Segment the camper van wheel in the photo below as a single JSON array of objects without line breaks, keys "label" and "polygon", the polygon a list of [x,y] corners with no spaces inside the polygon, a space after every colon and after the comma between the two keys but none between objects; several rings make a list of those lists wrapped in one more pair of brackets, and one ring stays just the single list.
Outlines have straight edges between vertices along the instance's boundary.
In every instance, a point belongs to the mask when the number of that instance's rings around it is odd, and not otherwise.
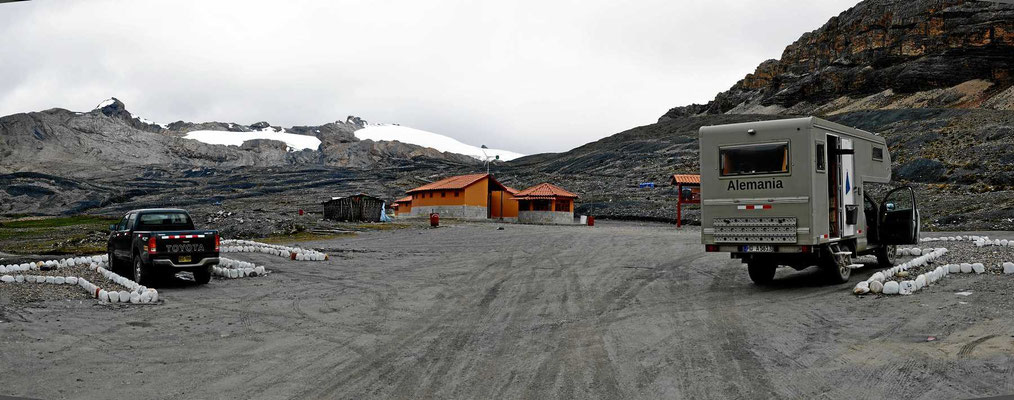
[{"label": "camper van wheel", "polygon": [[776,265],[768,262],[754,261],[748,263],[748,269],[749,275],[753,282],[758,285],[765,285],[772,282],[776,271]]},{"label": "camper van wheel", "polygon": [[897,245],[886,245],[878,249],[876,253],[878,263],[880,268],[888,268],[894,266],[896,262],[897,256]]},{"label": "camper van wheel", "polygon": [[821,267],[830,281],[835,284],[848,282],[851,274],[851,270],[852,258],[848,247],[834,243],[826,248],[826,256]]}]

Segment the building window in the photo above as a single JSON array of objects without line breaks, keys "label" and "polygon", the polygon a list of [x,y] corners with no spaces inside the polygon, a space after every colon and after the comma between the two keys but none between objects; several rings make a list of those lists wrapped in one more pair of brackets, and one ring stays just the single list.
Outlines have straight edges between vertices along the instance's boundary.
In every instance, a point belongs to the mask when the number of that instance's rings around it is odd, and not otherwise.
[{"label": "building window", "polygon": [[874,146],[873,148],[872,155],[873,160],[879,161],[883,161],[884,157],[884,149],[881,147]]},{"label": "building window", "polygon": [[457,190],[456,190],[452,193],[454,193],[454,197],[459,197],[459,192],[461,191]]},{"label": "building window", "polygon": [[822,142],[817,142],[815,151],[816,165],[816,169],[818,172],[822,172],[826,171],[826,159],[825,144]]},{"label": "building window", "polygon": [[558,200],[556,201],[555,210],[557,211],[561,211],[565,212],[570,211],[570,209],[569,202],[565,200]]},{"label": "building window", "polygon": [[440,191],[441,197],[446,197],[446,193],[445,191],[441,191],[441,193]]}]

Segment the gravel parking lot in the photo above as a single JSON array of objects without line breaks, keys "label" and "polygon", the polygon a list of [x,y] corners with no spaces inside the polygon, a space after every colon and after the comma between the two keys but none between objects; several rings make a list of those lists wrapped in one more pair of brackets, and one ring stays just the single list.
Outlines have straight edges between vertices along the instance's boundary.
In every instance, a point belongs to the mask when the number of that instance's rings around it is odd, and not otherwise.
[{"label": "gravel parking lot", "polygon": [[354,237],[302,244],[324,250],[333,257],[326,262],[298,262],[258,253],[228,255],[268,267],[274,273],[257,279],[216,280],[203,287],[181,281],[159,290],[166,303],[155,306],[104,305],[88,300],[53,300],[25,305],[0,301],[0,356],[4,363],[0,394],[51,399],[117,397],[260,399],[301,398],[856,398],[949,399],[1014,394],[1014,277],[987,274],[954,276],[912,296],[853,296],[851,286],[875,272],[873,268],[856,271],[851,284],[826,286],[814,271],[780,270],[772,287],[757,287],[751,283],[743,266],[725,255],[703,253],[696,227],[679,230],[670,225],[600,221],[595,228],[464,223],[436,229],[413,228],[365,233]]}]

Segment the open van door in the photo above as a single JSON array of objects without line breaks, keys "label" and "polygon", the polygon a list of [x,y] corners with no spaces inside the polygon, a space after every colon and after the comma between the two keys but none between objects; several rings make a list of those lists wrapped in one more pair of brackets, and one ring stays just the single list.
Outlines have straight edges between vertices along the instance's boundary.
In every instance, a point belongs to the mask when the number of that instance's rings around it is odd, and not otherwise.
[{"label": "open van door", "polygon": [[880,218],[879,235],[882,244],[887,245],[917,244],[920,230],[919,214],[913,189],[911,187],[905,186],[893,190],[886,195],[880,207]]}]

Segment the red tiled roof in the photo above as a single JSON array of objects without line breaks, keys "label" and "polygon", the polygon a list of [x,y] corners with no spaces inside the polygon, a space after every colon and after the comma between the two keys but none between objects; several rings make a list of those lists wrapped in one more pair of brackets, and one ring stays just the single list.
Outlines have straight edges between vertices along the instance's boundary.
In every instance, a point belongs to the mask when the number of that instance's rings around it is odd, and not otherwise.
[{"label": "red tiled roof", "polygon": [[469,175],[453,176],[412,189],[406,192],[410,194],[414,192],[436,190],[456,190],[465,188],[488,177],[490,178],[490,187],[504,187],[491,176],[487,174],[471,174]]},{"label": "red tiled roof", "polygon": [[557,186],[547,183],[543,183],[515,193],[515,197],[522,200],[531,199],[573,198],[577,198],[578,196]]},{"label": "red tiled roof", "polygon": [[700,184],[700,175],[686,174],[674,174],[670,180],[670,184]]},{"label": "red tiled roof", "polygon": [[407,193],[411,193],[420,191],[437,190],[445,190],[462,189],[486,177],[486,174],[471,174],[469,175],[453,176],[409,190]]},{"label": "red tiled roof", "polygon": [[511,187],[504,186],[505,190],[512,195],[515,195],[520,191],[516,189]]},{"label": "red tiled roof", "polygon": [[406,196],[395,201],[396,205],[398,203],[410,203],[412,199],[412,196]]}]

